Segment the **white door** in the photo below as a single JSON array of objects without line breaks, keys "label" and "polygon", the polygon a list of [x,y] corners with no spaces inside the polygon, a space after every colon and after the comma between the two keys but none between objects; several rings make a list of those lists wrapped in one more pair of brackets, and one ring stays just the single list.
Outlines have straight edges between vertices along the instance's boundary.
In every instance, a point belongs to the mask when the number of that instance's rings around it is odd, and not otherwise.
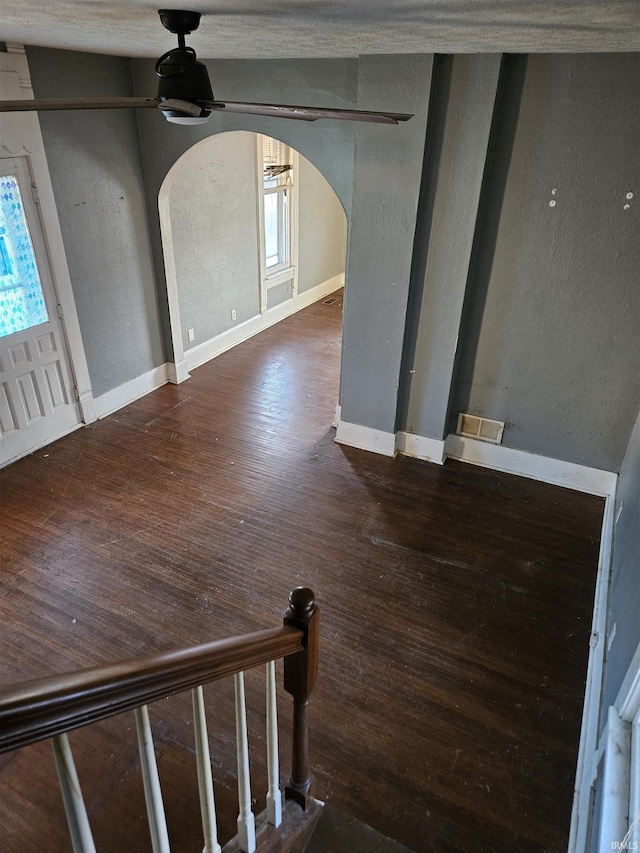
[{"label": "white door", "polygon": [[35,191],[26,157],[0,158],[0,466],[28,453],[67,433],[82,423],[73,385],[70,360],[34,195]]}]

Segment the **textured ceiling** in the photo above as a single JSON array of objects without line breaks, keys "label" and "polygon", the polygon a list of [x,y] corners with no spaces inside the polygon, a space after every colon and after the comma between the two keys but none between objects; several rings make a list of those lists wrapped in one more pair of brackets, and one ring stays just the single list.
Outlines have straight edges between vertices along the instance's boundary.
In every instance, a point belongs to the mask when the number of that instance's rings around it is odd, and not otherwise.
[{"label": "textured ceiling", "polygon": [[[197,33],[188,40],[202,58],[343,57],[369,53],[627,51],[640,49],[640,3],[636,0],[428,0],[230,0],[189,0],[187,8],[206,14]],[[123,0],[113,3],[97,0],[0,0],[0,41],[127,55],[155,57],[174,45],[174,37],[161,28],[156,10],[147,0]]]}]

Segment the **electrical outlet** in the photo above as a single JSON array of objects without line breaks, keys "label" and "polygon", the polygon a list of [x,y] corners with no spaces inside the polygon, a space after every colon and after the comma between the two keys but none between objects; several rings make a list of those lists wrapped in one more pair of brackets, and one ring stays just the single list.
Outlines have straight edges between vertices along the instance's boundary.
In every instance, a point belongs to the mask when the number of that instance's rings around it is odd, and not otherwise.
[{"label": "electrical outlet", "polygon": [[236,311],[236,309],[232,309],[231,314],[232,321],[236,321],[237,316]]},{"label": "electrical outlet", "polygon": [[193,328],[192,328],[188,330],[188,340],[192,343],[195,339],[195,333]]}]

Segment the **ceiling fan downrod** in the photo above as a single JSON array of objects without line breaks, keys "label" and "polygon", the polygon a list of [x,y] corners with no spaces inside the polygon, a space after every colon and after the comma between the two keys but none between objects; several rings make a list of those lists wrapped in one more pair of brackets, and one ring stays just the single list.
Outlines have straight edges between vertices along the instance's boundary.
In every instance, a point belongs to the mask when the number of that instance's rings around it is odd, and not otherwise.
[{"label": "ceiling fan downrod", "polygon": [[[214,98],[206,66],[198,60],[194,49],[185,45],[185,36],[198,28],[201,16],[199,12],[175,10],[159,10],[159,15],[163,26],[178,37],[178,47],[166,52],[155,62],[155,70],[159,79],[157,95],[163,115],[171,122],[181,124],[196,124],[205,123],[212,112],[203,105],[212,102]],[[189,115],[172,105],[164,109],[162,101],[187,101],[200,107],[199,115]]]}]

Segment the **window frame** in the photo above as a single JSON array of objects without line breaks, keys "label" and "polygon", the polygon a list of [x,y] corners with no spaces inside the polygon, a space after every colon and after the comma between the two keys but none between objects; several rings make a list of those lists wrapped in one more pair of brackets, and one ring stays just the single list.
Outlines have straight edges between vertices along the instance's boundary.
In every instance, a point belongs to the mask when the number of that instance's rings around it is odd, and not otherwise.
[{"label": "window frame", "polygon": [[[299,156],[297,151],[289,146],[292,153],[292,168],[287,174],[290,179],[285,183],[265,188],[264,181],[263,140],[267,135],[257,134],[256,145],[256,178],[258,209],[258,239],[260,282],[260,309],[262,314],[268,310],[268,291],[291,280],[291,299],[297,295],[298,283],[298,207],[299,173]],[[288,256],[285,261],[274,266],[267,268],[265,224],[265,196],[274,193],[288,196],[288,208],[285,227],[288,232]],[[281,234],[278,230],[279,250]]]}]

